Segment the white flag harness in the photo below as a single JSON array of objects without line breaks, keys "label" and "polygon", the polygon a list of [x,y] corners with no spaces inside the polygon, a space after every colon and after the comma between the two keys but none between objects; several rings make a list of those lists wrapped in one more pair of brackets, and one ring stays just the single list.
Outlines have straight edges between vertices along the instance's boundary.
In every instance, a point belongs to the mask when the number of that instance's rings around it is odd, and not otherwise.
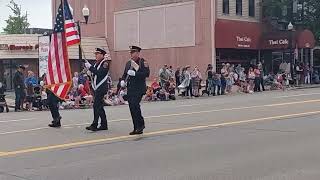
[{"label": "white flag harness", "polygon": [[[95,73],[92,85],[92,88],[96,91],[109,77],[109,71],[106,76],[97,84],[97,76]],[[103,60],[103,62],[102,60],[98,66],[97,65],[96,63],[94,66],[95,67],[96,67],[98,71],[100,69],[102,64],[108,60]]]}]

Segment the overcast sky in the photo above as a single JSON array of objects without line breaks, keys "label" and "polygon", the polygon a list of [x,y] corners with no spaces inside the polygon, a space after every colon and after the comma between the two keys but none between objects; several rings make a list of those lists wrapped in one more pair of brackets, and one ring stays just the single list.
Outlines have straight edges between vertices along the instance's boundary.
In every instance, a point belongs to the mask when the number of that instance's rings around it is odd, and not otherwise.
[{"label": "overcast sky", "polygon": [[[28,17],[30,25],[30,27],[43,28],[52,28],[51,21],[51,0],[15,0],[15,2],[21,5],[23,12],[28,12]],[[3,28],[4,28],[6,24],[5,21],[11,13],[10,9],[5,5],[9,4],[10,0],[0,0],[0,32],[3,32]]]}]

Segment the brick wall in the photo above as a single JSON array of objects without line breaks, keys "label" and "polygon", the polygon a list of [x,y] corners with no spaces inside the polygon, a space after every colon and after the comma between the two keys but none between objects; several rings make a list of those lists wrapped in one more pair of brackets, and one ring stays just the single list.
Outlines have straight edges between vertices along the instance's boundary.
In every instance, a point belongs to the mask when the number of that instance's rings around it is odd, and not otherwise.
[{"label": "brick wall", "polygon": [[[204,73],[208,63],[212,63],[212,50],[211,14],[211,0],[194,0],[195,4],[195,25],[196,29],[195,38],[195,46],[188,47],[166,48],[150,49],[142,51],[142,56],[148,60],[151,71],[151,79],[158,76],[159,68],[166,64],[171,65],[175,68],[179,66],[182,67],[190,64],[193,67],[197,65]],[[107,4],[107,22],[108,42],[113,60],[111,69],[113,78],[116,78],[122,75],[124,66],[129,57],[128,51],[114,51],[114,12],[124,10],[134,9],[154,5],[162,5],[170,3],[183,2],[190,1],[188,0],[154,0],[150,1],[134,0],[109,0]]]}]

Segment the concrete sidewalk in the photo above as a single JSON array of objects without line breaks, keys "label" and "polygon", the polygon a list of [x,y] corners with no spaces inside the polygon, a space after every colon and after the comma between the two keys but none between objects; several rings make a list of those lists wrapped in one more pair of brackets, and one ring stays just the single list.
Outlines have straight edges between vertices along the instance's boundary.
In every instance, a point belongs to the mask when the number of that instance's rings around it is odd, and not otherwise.
[{"label": "concrete sidewalk", "polygon": [[[6,94],[6,99],[7,103],[10,108],[14,108],[15,104],[15,94],[12,90],[12,92],[8,92],[4,93]],[[288,90],[303,89],[319,88],[320,88],[320,84],[314,84],[312,85],[303,85],[291,88]],[[236,93],[234,94],[239,94],[240,96],[240,93]],[[180,99],[179,97],[178,99]]]}]

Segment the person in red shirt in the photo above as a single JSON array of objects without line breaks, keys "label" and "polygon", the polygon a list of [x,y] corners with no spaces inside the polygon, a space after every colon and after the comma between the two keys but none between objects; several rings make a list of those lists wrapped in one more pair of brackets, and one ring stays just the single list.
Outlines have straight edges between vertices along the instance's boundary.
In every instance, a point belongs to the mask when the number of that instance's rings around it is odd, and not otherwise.
[{"label": "person in red shirt", "polygon": [[91,86],[90,81],[88,77],[86,77],[86,80],[84,84],[84,90],[89,94],[87,95],[92,95],[91,90]]},{"label": "person in red shirt", "polygon": [[76,103],[75,103],[76,105],[80,103],[79,102],[83,99],[87,100],[86,101],[86,105],[90,106],[91,107],[93,99],[93,96],[89,94],[87,90],[86,90],[84,85],[80,84],[79,86],[78,93],[79,94],[77,98],[76,99]]},{"label": "person in red shirt", "polygon": [[153,90],[154,95],[155,94],[159,91],[160,91],[161,88],[158,82],[157,83],[157,78],[155,78],[153,84],[152,82],[151,87]]}]

